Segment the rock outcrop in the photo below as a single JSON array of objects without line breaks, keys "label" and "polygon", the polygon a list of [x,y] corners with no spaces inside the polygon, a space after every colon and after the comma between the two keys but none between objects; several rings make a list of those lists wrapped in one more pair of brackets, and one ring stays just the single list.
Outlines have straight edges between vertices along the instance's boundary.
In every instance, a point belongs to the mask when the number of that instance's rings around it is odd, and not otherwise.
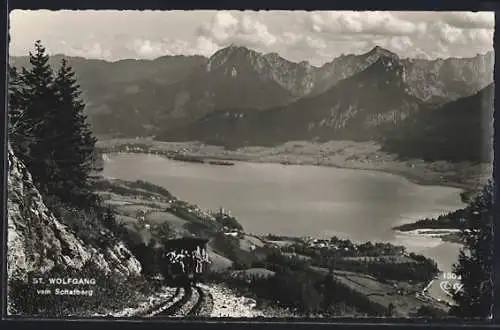
[{"label": "rock outcrop", "polygon": [[8,279],[27,280],[27,274],[33,272],[41,274],[48,272],[57,265],[64,268],[81,269],[87,262],[91,261],[105,274],[126,277],[140,274],[141,268],[140,263],[124,245],[120,242],[103,249],[87,245],[65,225],[56,219],[44,203],[42,197],[36,188],[29,172],[23,164],[14,154],[9,145],[8,150],[8,202],[7,265]]}]

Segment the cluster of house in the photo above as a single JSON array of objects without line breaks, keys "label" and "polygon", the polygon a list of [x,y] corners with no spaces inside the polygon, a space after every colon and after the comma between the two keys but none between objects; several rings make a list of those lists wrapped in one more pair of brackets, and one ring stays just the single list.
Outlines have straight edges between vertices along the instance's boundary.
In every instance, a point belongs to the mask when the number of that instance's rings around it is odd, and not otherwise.
[{"label": "cluster of house", "polygon": [[231,217],[231,213],[230,211],[225,209],[221,207],[218,212],[219,216],[224,217]]},{"label": "cluster of house", "polygon": [[409,254],[405,252],[405,248],[402,246],[395,246],[389,245],[385,246],[371,245],[371,248],[364,245],[357,245],[353,244],[348,241],[340,241],[336,239],[308,239],[305,244],[310,248],[326,249],[340,251],[351,252],[355,253],[356,252],[366,252],[366,249],[371,250],[377,254],[384,255],[394,255],[409,256]]},{"label": "cluster of house", "polygon": [[188,206],[186,210],[188,212],[200,217],[211,218],[210,213],[205,210],[197,208],[198,207],[192,206]]},{"label": "cluster of house", "polygon": [[163,150],[154,149],[151,147],[146,146],[130,145],[119,145],[107,149],[109,153],[110,152],[123,152],[142,153],[146,153],[158,155],[164,154],[165,153],[161,151]]},{"label": "cluster of house", "polygon": [[333,240],[323,239],[311,239],[306,242],[306,243],[309,248],[323,248],[337,250],[352,251],[356,251],[358,250],[357,246],[342,244],[342,242],[334,242]]},{"label": "cluster of house", "polygon": [[125,145],[117,148],[119,149],[126,152],[140,152],[144,151],[144,148],[138,146],[130,145]]},{"label": "cluster of house", "polygon": [[205,209],[201,209],[194,205],[179,201],[169,201],[171,210],[180,211],[181,213],[186,212],[191,215],[192,215],[201,220],[215,221],[214,217],[210,211]]},{"label": "cluster of house", "polygon": [[223,234],[226,236],[238,237],[239,236],[242,234],[244,234],[240,231],[235,229],[231,229],[226,226],[224,226],[222,230]]},{"label": "cluster of house", "polygon": [[[227,226],[223,226],[222,229],[222,231],[225,236],[238,237],[244,233],[238,229],[230,228]],[[221,218],[227,217],[231,217],[231,213],[229,210],[225,210],[225,209],[221,207],[219,210],[219,212],[214,216],[217,216]]]}]

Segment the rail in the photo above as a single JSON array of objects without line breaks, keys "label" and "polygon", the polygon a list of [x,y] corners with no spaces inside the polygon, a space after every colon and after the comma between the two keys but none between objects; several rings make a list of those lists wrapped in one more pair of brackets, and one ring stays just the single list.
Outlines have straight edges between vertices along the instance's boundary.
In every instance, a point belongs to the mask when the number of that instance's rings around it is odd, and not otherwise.
[{"label": "rail", "polygon": [[212,311],[213,305],[213,299],[209,291],[206,289],[195,286],[189,286],[182,289],[177,289],[176,293],[166,301],[162,303],[163,308],[161,307],[156,307],[150,316],[156,319],[169,319],[181,317],[209,317]]},{"label": "rail", "polygon": [[164,301],[159,305],[154,306],[145,311],[138,314],[137,316],[142,317],[146,317],[153,316],[158,313],[160,313],[165,309],[167,308],[173,303],[182,295],[181,288],[177,288],[174,294],[166,300]]},{"label": "rail", "polygon": [[193,316],[202,317],[209,317],[212,311],[213,305],[213,299],[209,291],[205,289],[200,287],[196,287],[198,294],[198,299],[196,303],[187,314],[188,317],[195,317]]}]

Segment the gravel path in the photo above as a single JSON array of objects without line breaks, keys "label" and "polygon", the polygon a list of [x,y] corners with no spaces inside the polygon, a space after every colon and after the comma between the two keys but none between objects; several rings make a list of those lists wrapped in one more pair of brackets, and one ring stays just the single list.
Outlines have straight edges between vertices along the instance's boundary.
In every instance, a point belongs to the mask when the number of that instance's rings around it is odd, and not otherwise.
[{"label": "gravel path", "polygon": [[148,298],[148,299],[137,305],[132,307],[128,307],[121,311],[109,313],[108,315],[94,315],[97,316],[101,316],[124,317],[129,317],[136,316],[142,314],[146,312],[153,307],[158,305],[167,300],[175,294],[176,288],[164,287],[156,294]]},{"label": "gravel path", "polygon": [[203,292],[203,300],[198,313],[198,316],[203,317],[210,317],[212,313],[213,309],[213,297],[210,291],[204,288],[200,288]]},{"label": "gravel path", "polygon": [[[198,284],[204,293],[204,299],[199,311],[195,316],[217,318],[247,318],[270,317],[294,317],[291,313],[283,311],[280,309],[265,311],[256,308],[256,300],[239,295],[232,290],[221,284]],[[176,296],[176,288],[164,287],[156,294],[140,304],[136,306],[127,308],[119,312],[113,313],[106,315],[95,315],[99,316],[128,317],[134,316],[155,317],[160,316],[161,312],[167,309],[181,299],[186,294],[182,288]],[[189,312],[196,304],[200,298],[199,292],[193,288],[192,295],[190,299],[171,317],[186,317]]]}]

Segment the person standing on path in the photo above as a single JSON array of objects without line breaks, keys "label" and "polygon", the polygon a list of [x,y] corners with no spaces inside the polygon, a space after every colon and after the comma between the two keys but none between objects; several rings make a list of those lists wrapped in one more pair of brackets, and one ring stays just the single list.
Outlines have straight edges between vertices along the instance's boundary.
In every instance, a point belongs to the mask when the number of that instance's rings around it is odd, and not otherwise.
[{"label": "person standing on path", "polygon": [[181,270],[182,273],[185,273],[185,264],[186,252],[185,250],[181,250],[179,254],[177,254],[176,258],[176,262],[179,263]]},{"label": "person standing on path", "polygon": [[203,261],[200,251],[200,247],[198,246],[196,250],[193,253],[193,255],[195,263],[195,272],[197,273],[201,273],[202,271],[202,259]]}]

